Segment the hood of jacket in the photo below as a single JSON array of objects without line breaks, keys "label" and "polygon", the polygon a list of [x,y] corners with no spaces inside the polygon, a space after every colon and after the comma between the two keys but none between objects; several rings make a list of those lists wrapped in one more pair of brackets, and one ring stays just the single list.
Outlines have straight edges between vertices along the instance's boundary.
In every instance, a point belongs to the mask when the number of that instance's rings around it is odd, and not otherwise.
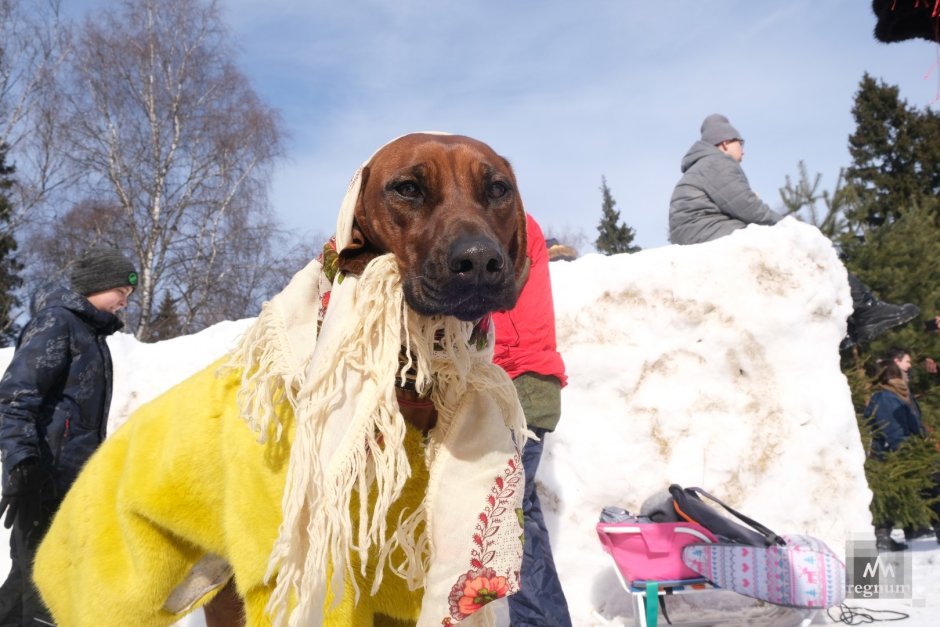
[{"label": "hood of jacket", "polygon": [[122,329],[125,325],[115,314],[97,309],[87,298],[71,290],[59,283],[52,282],[41,286],[35,293],[31,301],[31,315],[35,315],[45,309],[58,307],[69,310],[91,327],[96,334],[103,335],[110,335]]},{"label": "hood of jacket", "polygon": [[724,153],[716,146],[714,146],[704,141],[699,140],[694,143],[683,157],[681,163],[681,172],[685,173],[694,165],[699,161],[704,158],[712,156],[718,156],[726,158],[732,158]]}]

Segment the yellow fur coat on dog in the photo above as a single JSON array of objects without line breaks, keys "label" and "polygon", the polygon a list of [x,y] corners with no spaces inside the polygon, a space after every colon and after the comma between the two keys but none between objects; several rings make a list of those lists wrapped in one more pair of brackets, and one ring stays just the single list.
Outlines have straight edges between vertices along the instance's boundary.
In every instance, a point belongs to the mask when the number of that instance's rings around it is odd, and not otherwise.
[{"label": "yellow fur coat on dog", "polygon": [[[76,627],[168,625],[204,602],[233,575],[250,626],[362,625],[374,610],[395,617],[417,619],[418,627],[491,622],[486,603],[518,590],[522,548],[521,507],[523,478],[519,452],[525,437],[524,418],[509,377],[491,361],[493,336],[486,319],[475,325],[449,317],[419,317],[404,304],[395,259],[388,254],[374,259],[360,276],[327,278],[320,261],[313,261],[268,303],[224,368],[220,362],[185,381],[135,413],[92,457],[65,499],[36,557],[35,580],[58,625]],[[424,442],[404,424],[395,395],[395,380],[413,365],[419,390],[429,390],[439,418]],[[340,228],[349,204],[359,190],[355,178],[341,210]],[[329,290],[329,307],[317,332],[317,312]],[[405,367],[398,362],[402,345],[408,349]],[[340,246],[349,229],[338,229]]]}]

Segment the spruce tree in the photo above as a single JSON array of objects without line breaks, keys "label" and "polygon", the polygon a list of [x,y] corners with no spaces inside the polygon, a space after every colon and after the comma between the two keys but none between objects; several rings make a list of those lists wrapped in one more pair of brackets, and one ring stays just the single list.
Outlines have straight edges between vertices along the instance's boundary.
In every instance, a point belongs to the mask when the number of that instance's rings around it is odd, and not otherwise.
[{"label": "spruce tree", "polygon": [[[845,215],[846,209],[854,200],[852,187],[845,185],[844,170],[840,170],[833,192],[819,189],[822,175],[818,172],[811,183],[804,161],[798,162],[799,178],[795,183],[788,174],[785,178],[786,184],[779,191],[786,210],[784,215],[793,215],[799,219],[815,226],[825,235],[831,239],[836,238],[847,229],[848,224]],[[818,205],[821,200],[825,207],[824,213]]]},{"label": "spruce tree", "polygon": [[175,302],[167,292],[163,297],[153,322],[149,330],[147,341],[153,342],[170,339],[178,336],[182,333],[183,329],[179,316],[176,310]]},{"label": "spruce tree", "polygon": [[[881,300],[889,302],[912,302],[921,307],[926,317],[932,317],[940,304],[940,226],[937,216],[937,201],[926,201],[897,211],[898,218],[889,226],[865,230],[864,240],[854,237],[844,239],[843,248],[847,265]],[[903,334],[903,339],[912,341],[922,338],[922,329],[903,327],[895,332]]]},{"label": "spruce tree", "polygon": [[876,81],[866,74],[862,79],[853,109],[857,128],[848,141],[853,163],[845,170],[848,191],[845,229],[837,236],[848,270],[858,276],[880,300],[893,303],[913,303],[922,309],[923,317],[887,333],[843,358],[843,368],[849,380],[865,445],[872,435],[861,414],[873,390],[870,381],[860,374],[892,345],[910,350],[915,365],[910,374],[910,388],[922,409],[922,420],[932,433],[925,438],[911,437],[901,449],[879,460],[871,459],[865,464],[866,475],[873,492],[872,512],[877,518],[891,519],[899,526],[921,527],[932,517],[925,491],[931,486],[940,461],[936,434],[940,432],[940,389],[936,375],[928,375],[921,366],[925,357],[940,357],[940,334],[925,332],[922,320],[940,314],[940,201],[940,117],[928,110],[918,110],[900,99],[897,88]]},{"label": "spruce tree", "polygon": [[915,365],[911,372],[911,389],[919,398],[925,421],[940,431],[940,377],[927,374],[920,365],[926,357],[940,359],[940,333],[924,331],[923,321],[940,313],[940,245],[940,225],[937,220],[935,207],[915,206],[900,213],[900,217],[890,226],[868,230],[863,242],[854,238],[847,240],[844,248],[848,269],[860,277],[881,300],[895,303],[912,302],[921,308],[922,316],[908,324],[891,330],[863,348],[857,359],[861,361],[870,361],[875,359],[891,346],[901,346],[910,351]]},{"label": "spruce tree", "polygon": [[859,200],[853,217],[860,223],[870,227],[877,227],[897,219],[900,211],[913,205],[940,196],[940,116],[929,110],[917,110],[899,98],[897,87],[887,85],[865,74],[860,84],[852,111],[856,124],[856,129],[849,139],[849,149],[853,162],[846,172],[847,183],[854,187]]},{"label": "spruce tree", "polygon": [[0,145],[0,341],[4,346],[9,344],[16,339],[18,330],[15,320],[14,311],[20,303],[16,293],[22,282],[19,273],[22,267],[15,257],[17,243],[10,229],[13,208],[8,194],[14,183],[12,176],[15,169],[6,163],[7,145]]},{"label": "spruce tree", "polygon": [[602,217],[598,227],[599,235],[595,242],[595,246],[598,252],[607,255],[639,252],[641,248],[632,244],[635,236],[635,230],[626,224],[620,224],[620,212],[614,209],[616,202],[613,198],[604,176],[602,176],[602,185],[600,189],[602,193]]}]

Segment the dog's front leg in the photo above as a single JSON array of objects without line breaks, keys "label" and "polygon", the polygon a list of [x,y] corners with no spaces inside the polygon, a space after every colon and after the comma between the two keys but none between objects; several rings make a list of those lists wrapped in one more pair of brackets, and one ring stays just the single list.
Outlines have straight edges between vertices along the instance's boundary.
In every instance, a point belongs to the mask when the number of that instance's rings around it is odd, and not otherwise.
[{"label": "dog's front leg", "polygon": [[416,392],[407,388],[396,387],[396,395],[402,415],[408,423],[425,434],[436,425],[437,411],[430,397],[422,397]]}]

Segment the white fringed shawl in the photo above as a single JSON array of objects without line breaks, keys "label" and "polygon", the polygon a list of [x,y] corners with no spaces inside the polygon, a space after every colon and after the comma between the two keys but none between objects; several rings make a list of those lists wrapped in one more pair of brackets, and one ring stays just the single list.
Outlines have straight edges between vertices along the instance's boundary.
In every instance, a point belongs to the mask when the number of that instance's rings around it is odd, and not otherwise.
[{"label": "white fringed shawl", "polygon": [[[380,555],[371,592],[378,590],[385,566],[407,580],[410,588],[425,587],[419,627],[455,624],[473,616],[488,623],[491,619],[480,604],[517,590],[521,559],[521,504],[524,480],[519,454],[525,438],[525,421],[510,379],[492,360],[493,334],[487,318],[476,325],[450,317],[416,315],[404,302],[397,262],[390,254],[375,258],[360,276],[339,275],[331,286],[319,261],[313,261],[264,307],[255,325],[244,335],[231,363],[244,371],[239,404],[244,417],[262,440],[267,434],[282,435],[276,405],[286,401],[294,411],[296,427],[282,503],[283,521],[270,557],[267,578],[276,584],[268,606],[275,627],[321,625],[328,588],[339,599],[345,576],[356,582],[349,570],[351,550],[357,552],[363,569],[372,546]],[[422,505],[389,531],[386,516],[411,472],[403,446],[406,427],[395,396],[395,377],[400,375],[399,354],[404,345],[417,369],[417,389],[429,390],[438,413],[437,425],[429,432],[426,459],[431,479]],[[359,186],[358,171],[343,202],[336,248],[342,250]],[[329,304],[318,336],[317,321],[322,296],[330,289]],[[358,536],[354,538],[349,505],[358,497]],[[397,548],[404,557],[400,564],[390,564],[389,554]],[[369,507],[369,490],[376,495]]]}]

